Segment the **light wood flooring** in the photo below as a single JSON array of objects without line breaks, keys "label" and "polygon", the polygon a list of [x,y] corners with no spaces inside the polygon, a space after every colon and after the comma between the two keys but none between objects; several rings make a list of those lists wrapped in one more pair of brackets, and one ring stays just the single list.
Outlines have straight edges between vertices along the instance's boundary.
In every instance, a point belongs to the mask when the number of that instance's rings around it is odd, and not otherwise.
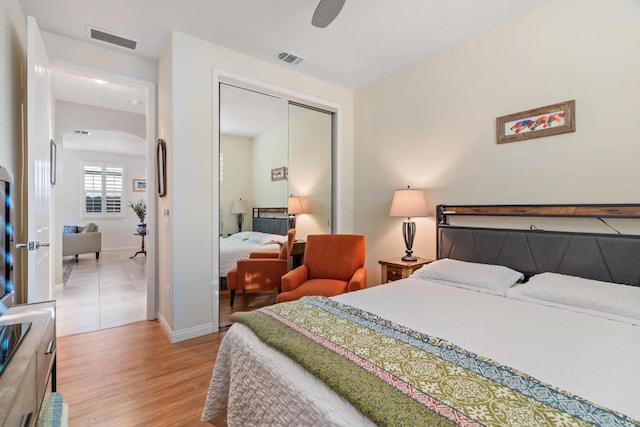
[{"label": "light wood flooring", "polygon": [[207,423],[202,423],[200,419],[214,363],[224,331],[174,344],[170,343],[157,321],[143,321],[123,326],[90,333],[60,337],[57,343],[57,356],[58,388],[69,407],[69,426],[211,426]]},{"label": "light wood flooring", "polygon": [[146,319],[146,257],[139,255],[133,259],[129,258],[136,250],[127,251],[102,252],[99,259],[95,259],[95,254],[81,254],[76,262],[72,257],[65,257],[65,262],[75,263],[66,284],[54,286],[54,296],[57,308],[57,336],[94,331],[139,321]]},{"label": "light wood flooring", "polygon": [[229,317],[232,313],[242,311],[251,311],[266,306],[275,304],[277,294],[275,291],[253,292],[249,292],[245,293],[241,292],[236,293],[234,303],[234,307],[230,307],[230,295],[229,291],[220,291],[220,323],[221,327],[229,326],[231,323]]}]

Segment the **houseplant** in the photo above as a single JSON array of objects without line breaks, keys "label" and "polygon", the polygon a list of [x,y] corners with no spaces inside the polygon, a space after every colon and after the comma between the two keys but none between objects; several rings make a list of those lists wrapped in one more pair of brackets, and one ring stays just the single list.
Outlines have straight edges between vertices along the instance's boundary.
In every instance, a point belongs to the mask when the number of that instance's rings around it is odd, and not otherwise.
[{"label": "houseplant", "polygon": [[142,235],[146,234],[146,225],[144,222],[146,215],[146,204],[144,200],[140,199],[137,203],[129,202],[129,205],[138,217],[140,221],[137,228],[137,233]]}]

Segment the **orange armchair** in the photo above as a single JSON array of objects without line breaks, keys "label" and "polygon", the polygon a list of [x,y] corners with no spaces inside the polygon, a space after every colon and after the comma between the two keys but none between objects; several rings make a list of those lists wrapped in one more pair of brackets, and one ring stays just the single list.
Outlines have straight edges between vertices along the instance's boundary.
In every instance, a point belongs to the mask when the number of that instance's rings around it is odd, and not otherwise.
[{"label": "orange armchair", "polygon": [[309,235],[306,244],[303,265],[291,271],[282,277],[282,292],[277,296],[276,303],[297,300],[303,296],[310,295],[332,296],[365,288],[367,282],[366,271],[364,267],[365,255],[365,237],[358,235],[331,234],[333,235]]},{"label": "orange armchair", "polygon": [[227,277],[227,286],[230,291],[230,306],[233,308],[236,290],[246,291],[263,290],[281,290],[281,277],[288,272],[288,258],[293,246],[295,234],[295,229],[290,229],[287,235],[287,244],[283,245],[280,253],[270,252],[254,252],[250,253],[249,258],[237,261],[236,267],[228,272]]}]

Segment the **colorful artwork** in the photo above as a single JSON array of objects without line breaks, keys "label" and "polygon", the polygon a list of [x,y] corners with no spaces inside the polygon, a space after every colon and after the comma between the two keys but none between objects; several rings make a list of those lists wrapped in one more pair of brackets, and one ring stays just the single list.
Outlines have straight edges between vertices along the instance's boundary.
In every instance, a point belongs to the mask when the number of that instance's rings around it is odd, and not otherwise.
[{"label": "colorful artwork", "polygon": [[503,143],[558,134],[575,131],[575,100],[560,103],[512,114],[506,116],[498,117],[496,123],[497,143]]},{"label": "colorful artwork", "polygon": [[505,134],[508,135],[516,134],[554,127],[564,125],[565,113],[564,111],[560,111],[552,114],[528,118],[505,124]]}]

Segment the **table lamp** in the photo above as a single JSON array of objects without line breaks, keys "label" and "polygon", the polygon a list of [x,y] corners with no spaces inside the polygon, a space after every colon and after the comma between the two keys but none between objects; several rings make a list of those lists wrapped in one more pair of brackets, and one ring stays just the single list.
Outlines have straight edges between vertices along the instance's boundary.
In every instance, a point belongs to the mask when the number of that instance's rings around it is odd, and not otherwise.
[{"label": "table lamp", "polygon": [[296,196],[290,195],[287,202],[288,223],[289,229],[295,229],[296,224],[296,220],[295,215],[298,214],[303,213],[302,205],[300,197]]},{"label": "table lamp", "polygon": [[238,200],[234,200],[232,204],[231,210],[232,214],[238,214],[238,224],[239,232],[241,232],[244,219],[243,214],[247,213],[249,209],[248,202],[249,201],[240,199]]},{"label": "table lamp", "polygon": [[395,190],[390,211],[390,216],[395,217],[407,217],[403,222],[403,234],[406,247],[406,255],[401,258],[404,261],[417,261],[417,257],[413,256],[412,248],[415,236],[416,228],[415,222],[410,219],[413,217],[423,217],[427,215],[427,206],[424,191],[419,189],[411,189],[408,185],[406,189]]}]

